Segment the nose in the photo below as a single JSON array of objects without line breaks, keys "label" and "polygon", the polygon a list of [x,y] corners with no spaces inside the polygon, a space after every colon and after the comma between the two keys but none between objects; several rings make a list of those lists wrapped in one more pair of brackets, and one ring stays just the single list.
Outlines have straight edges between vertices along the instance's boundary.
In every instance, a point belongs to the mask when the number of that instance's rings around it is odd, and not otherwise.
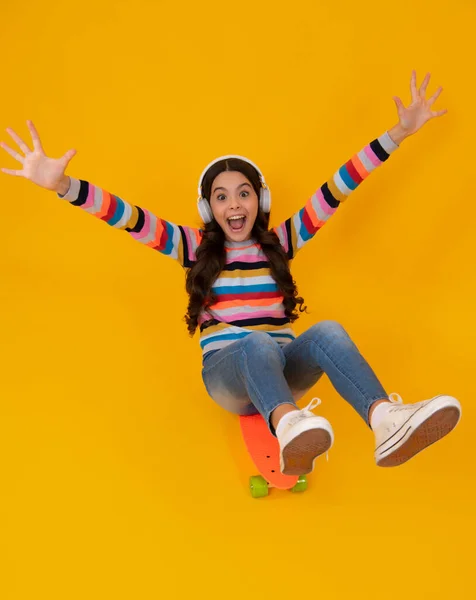
[{"label": "nose", "polygon": [[233,196],[230,200],[230,208],[236,208],[234,209],[240,208],[240,200],[237,196],[237,198],[233,198]]}]

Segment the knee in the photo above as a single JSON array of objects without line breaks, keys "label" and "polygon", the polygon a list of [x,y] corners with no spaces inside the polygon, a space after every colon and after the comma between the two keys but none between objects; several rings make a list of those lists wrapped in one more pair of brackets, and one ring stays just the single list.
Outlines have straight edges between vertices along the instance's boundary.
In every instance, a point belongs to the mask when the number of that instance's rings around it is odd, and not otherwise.
[{"label": "knee", "polygon": [[350,338],[346,331],[342,325],[336,321],[332,320],[324,320],[317,323],[311,327],[315,335],[319,337],[319,339],[324,339],[329,341],[334,340],[338,338],[341,340],[350,340]]},{"label": "knee", "polygon": [[286,361],[283,351],[279,345],[268,333],[260,331],[253,331],[252,333],[248,334],[244,340],[244,348],[246,353],[250,353],[254,357],[262,357],[277,356],[281,362],[283,369]]}]

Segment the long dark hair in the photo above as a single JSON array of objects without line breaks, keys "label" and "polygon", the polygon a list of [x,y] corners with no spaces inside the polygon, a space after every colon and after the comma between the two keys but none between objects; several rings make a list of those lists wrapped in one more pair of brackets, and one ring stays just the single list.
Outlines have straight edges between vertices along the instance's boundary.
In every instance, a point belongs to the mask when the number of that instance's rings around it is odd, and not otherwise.
[{"label": "long dark hair", "polygon": [[[186,290],[189,295],[188,311],[184,318],[187,324],[190,336],[193,336],[198,325],[198,317],[202,310],[206,310],[217,301],[216,295],[210,292],[212,285],[225,266],[226,262],[225,239],[225,233],[214,218],[210,223],[204,224],[201,228],[203,235],[202,240],[196,251],[196,261],[187,273],[186,282]],[[276,234],[273,230],[268,230],[270,215],[258,207],[258,213],[250,235],[260,244],[268,260],[271,274],[283,296],[283,304],[285,308],[285,313],[291,323],[300,317],[296,312],[296,306],[299,305],[299,311],[304,312],[307,307],[302,308],[304,301],[302,297],[297,296],[297,288],[289,269],[289,259]],[[223,171],[238,171],[245,175],[253,187],[259,199],[261,186],[259,175],[254,167],[241,159],[232,158],[221,160],[210,167],[205,176],[202,183],[202,196],[210,201],[212,184],[215,178]]]}]

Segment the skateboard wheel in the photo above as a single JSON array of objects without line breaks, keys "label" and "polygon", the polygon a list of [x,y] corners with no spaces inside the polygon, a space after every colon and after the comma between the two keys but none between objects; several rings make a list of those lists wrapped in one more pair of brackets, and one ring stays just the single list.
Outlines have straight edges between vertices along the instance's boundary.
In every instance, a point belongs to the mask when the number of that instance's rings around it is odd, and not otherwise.
[{"label": "skateboard wheel", "polygon": [[307,478],[304,474],[300,476],[297,482],[291,489],[293,493],[303,492],[307,489],[308,485]]},{"label": "skateboard wheel", "polygon": [[268,495],[269,491],[268,484],[266,480],[260,475],[258,476],[251,476],[249,481],[251,496],[254,498],[258,498],[263,497]]}]

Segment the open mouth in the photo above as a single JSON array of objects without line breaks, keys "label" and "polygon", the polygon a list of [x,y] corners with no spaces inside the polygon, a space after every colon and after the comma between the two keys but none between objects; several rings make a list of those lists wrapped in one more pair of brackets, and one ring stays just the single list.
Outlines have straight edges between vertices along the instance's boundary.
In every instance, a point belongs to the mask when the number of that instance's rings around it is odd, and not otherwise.
[{"label": "open mouth", "polygon": [[242,217],[237,219],[233,218],[227,219],[227,222],[230,229],[234,232],[239,232],[243,230],[245,226],[246,221],[246,217]]}]

